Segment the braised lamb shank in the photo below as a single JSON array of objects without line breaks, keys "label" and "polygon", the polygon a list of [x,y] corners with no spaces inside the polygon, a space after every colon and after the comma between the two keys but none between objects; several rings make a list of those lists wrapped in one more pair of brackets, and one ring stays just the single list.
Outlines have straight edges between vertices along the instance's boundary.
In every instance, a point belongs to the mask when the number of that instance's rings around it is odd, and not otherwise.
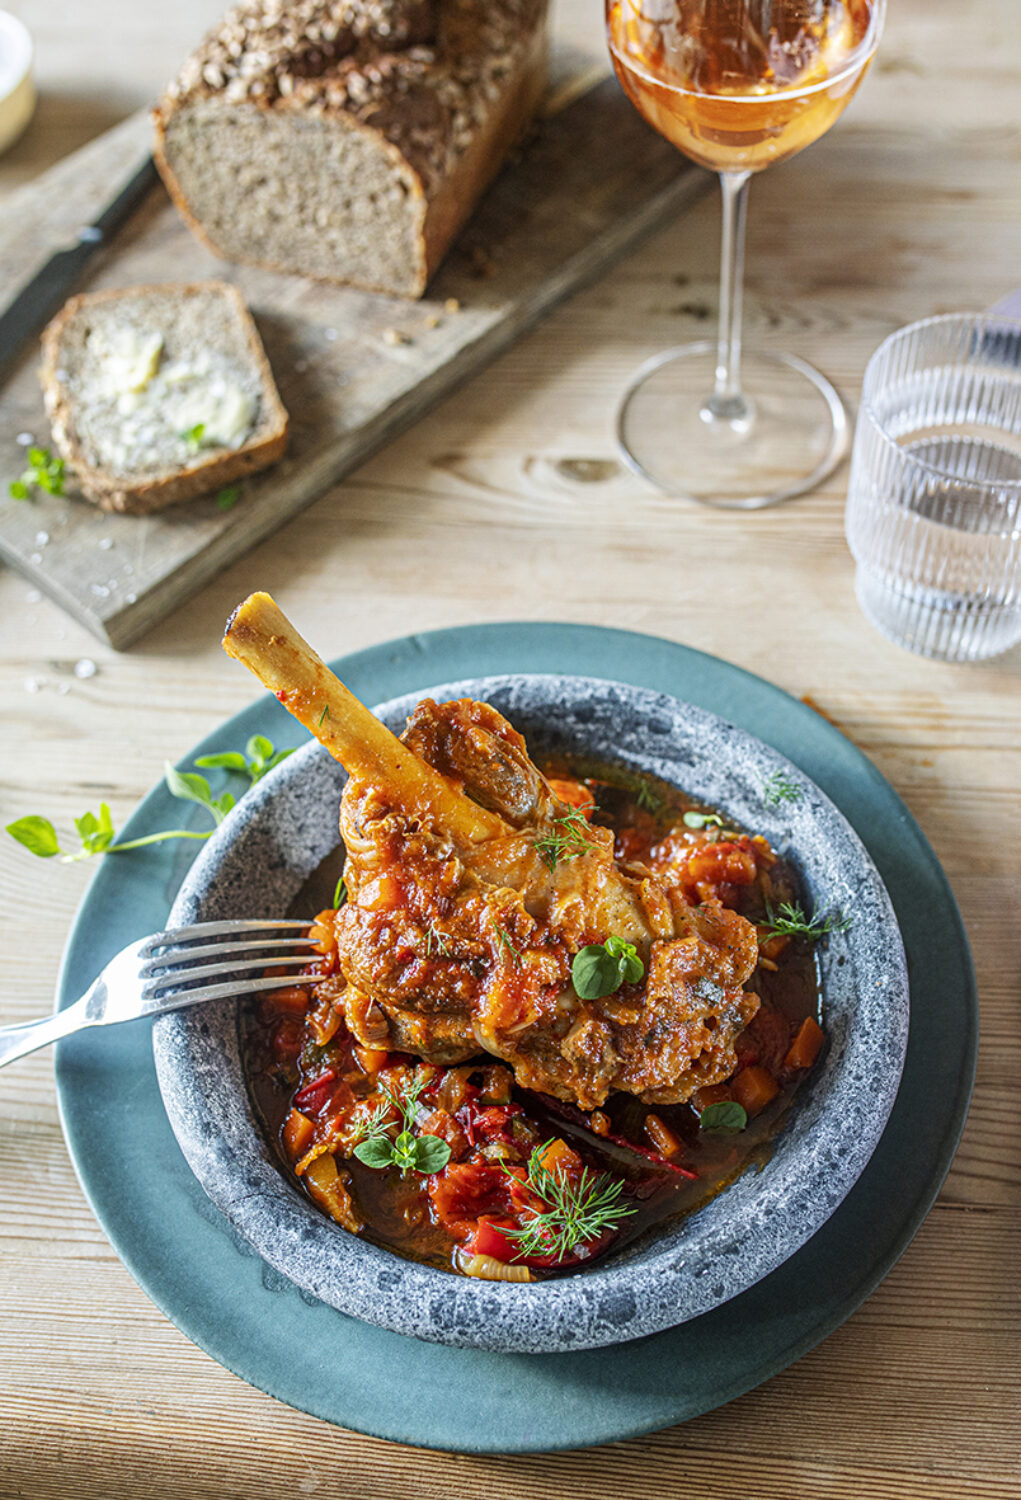
[{"label": "braised lamb shank", "polygon": [[[528,757],[523,739],[492,706],[470,700],[419,703],[400,741],[360,704],[294,630],[269,596],[256,593],[237,609],[229,622],[223,647],[250,668],[345,767],[349,775],[340,806],[348,900],[335,917],[345,1021],[364,1046],[402,1050],[443,1065],[466,1060],[483,1050],[507,1062],[521,1085],[594,1109],[614,1090],[628,1091],[651,1103],[684,1102],[698,1089],[729,1078],[737,1064],[734,1042],[758,1009],[758,998],[742,988],[758,960],[753,924],[713,899],[691,906],[679,889],[640,866],[621,867],[614,861],[612,832],[585,821],[559,798]],[[613,935],[634,945],[644,965],[644,977],[601,999],[580,999],[572,985],[572,959],[581,949]]]}]

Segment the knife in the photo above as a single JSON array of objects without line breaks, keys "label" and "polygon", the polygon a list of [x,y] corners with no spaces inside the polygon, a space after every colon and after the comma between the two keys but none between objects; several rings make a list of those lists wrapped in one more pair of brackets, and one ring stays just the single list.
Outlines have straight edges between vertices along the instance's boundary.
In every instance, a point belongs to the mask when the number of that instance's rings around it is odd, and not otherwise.
[{"label": "knife", "polygon": [[114,234],[136,209],[159,179],[152,157],[147,157],[94,222],[78,231],[77,242],[68,248],[55,252],[43,265],[0,316],[0,383],[6,380],[29,340],[36,336],[62,305],[94,256],[107,245]]}]

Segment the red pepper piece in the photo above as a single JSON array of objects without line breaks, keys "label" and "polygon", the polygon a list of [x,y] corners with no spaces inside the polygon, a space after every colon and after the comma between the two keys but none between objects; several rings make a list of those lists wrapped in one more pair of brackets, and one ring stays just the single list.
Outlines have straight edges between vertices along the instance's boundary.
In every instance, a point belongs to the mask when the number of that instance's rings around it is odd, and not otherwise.
[{"label": "red pepper piece", "polygon": [[517,1257],[517,1246],[513,1238],[507,1237],[501,1230],[513,1227],[510,1221],[494,1221],[490,1219],[479,1219],[466,1247],[471,1254],[491,1257],[505,1264],[511,1263]]},{"label": "red pepper piece", "polygon": [[336,1070],[331,1067],[315,1078],[304,1085],[294,1096],[293,1105],[304,1113],[314,1115],[318,1113],[332,1095],[337,1076]]}]

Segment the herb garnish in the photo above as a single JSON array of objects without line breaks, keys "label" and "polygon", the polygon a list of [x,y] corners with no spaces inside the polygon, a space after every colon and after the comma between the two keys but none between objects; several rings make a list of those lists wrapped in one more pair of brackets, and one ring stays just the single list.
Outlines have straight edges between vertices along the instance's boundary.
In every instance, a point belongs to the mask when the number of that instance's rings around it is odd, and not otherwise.
[{"label": "herb garnish", "polygon": [[635,797],[636,804],[645,812],[655,814],[663,810],[664,799],[647,784],[649,783],[643,781]]},{"label": "herb garnish", "polygon": [[166,783],[173,796],[185,800],[193,801],[209,810],[217,827],[236,804],[232,793],[226,792],[219,797],[213,798],[208,780],[197,773],[189,773],[179,772],[170,762],[165,762],[164,770]]},{"label": "herb garnish", "polygon": [[[42,858],[57,856],[65,863],[76,862],[95,855],[123,852],[173,839],[206,840],[214,830],[199,831],[183,829],[165,830],[123,842],[114,842],[116,835],[109,806],[102,802],[98,815],[90,811],[74,820],[81,848],[74,852],[63,850],[53,822],[38,815],[27,815],[7,825],[6,832],[31,853]],[[165,777],[168,790],[177,798],[195,802],[207,809],[217,826],[236,803],[234,796],[227,791],[214,799],[208,780],[195,773],[180,772],[166,762]],[[253,784],[272,766],[294,751],[290,749],[275,752],[271,741],[262,736],[252,736],[246,748],[250,760],[236,752],[199,758],[195,763],[202,766],[221,766],[231,770],[243,770]]]},{"label": "herb garnish", "polygon": [[337,911],[347,900],[348,895],[345,878],[342,874],[336,884],[333,895],[333,909]]},{"label": "herb garnish", "polygon": [[241,495],[241,485],[234,485],[223,488],[217,492],[215,499],[216,509],[222,512],[230,510],[235,506]]},{"label": "herb garnish", "polygon": [[[445,1167],[450,1157],[450,1148],[446,1141],[431,1135],[415,1136],[413,1132],[418,1099],[427,1081],[426,1077],[419,1075],[408,1086],[400,1097],[382,1084],[381,1089],[384,1099],[362,1125],[359,1140],[354,1147],[354,1155],[367,1166],[379,1171],[394,1165],[404,1177],[411,1170],[424,1174],[433,1174]],[[398,1134],[392,1139],[388,1132],[399,1123]],[[393,1111],[399,1116],[399,1122],[390,1118]]]},{"label": "herb garnish", "polygon": [[702,1132],[718,1134],[735,1134],[744,1130],[748,1122],[747,1112],[738,1102],[724,1100],[709,1105],[700,1113],[699,1128]]},{"label": "herb garnish", "polygon": [[188,446],[192,453],[197,452],[201,445],[206,428],[206,423],[197,423],[191,428],[180,433],[180,437]]},{"label": "herb garnish", "polygon": [[507,950],[515,967],[521,968],[521,949],[516,947],[509,934],[501,927],[494,922],[493,926],[500,946]]},{"label": "herb garnish", "polygon": [[570,806],[563,814],[551,818],[551,831],[535,839],[534,845],[549,870],[554,870],[559,862],[571,860],[595,847],[590,837],[590,826],[584,814],[595,807],[594,802],[583,808]]},{"label": "herb garnish", "polygon": [[536,1215],[522,1228],[501,1228],[500,1233],[518,1242],[518,1254],[524,1258],[547,1257],[560,1262],[578,1246],[589,1242],[616,1228],[622,1219],[635,1213],[635,1208],[619,1201],[625,1183],[585,1167],[576,1179],[559,1172],[552,1172],[544,1165],[544,1154],[552,1142],[532,1150],[528,1165],[528,1184],[549,1207]]},{"label": "herb garnish", "polygon": [[720,815],[715,813],[702,813],[692,810],[688,810],[684,812],[682,820],[685,826],[696,830],[708,827],[723,827],[724,821]]},{"label": "herb garnish", "polygon": [[439,953],[445,957],[449,956],[448,938],[437,930],[433,925],[427,931],[426,956],[431,958],[434,945]]},{"label": "herb garnish", "polygon": [[64,493],[65,464],[63,459],[53,457],[50,450],[33,446],[28,449],[27,456],[29,466],[18,479],[11,482],[7,488],[12,499],[29,500],[32,488],[38,488],[51,495],[60,496]]},{"label": "herb garnish", "polygon": [[762,790],[762,801],[766,807],[777,807],[786,802],[798,802],[802,795],[802,788],[788,777],[786,772],[778,768],[764,782]]},{"label": "herb garnish", "polygon": [[807,917],[800,903],[782,903],[776,912],[767,904],[767,922],[758,924],[760,931],[764,930],[770,935],[801,936],[813,942],[828,934],[849,930],[853,919],[833,914],[826,917],[815,907],[811,917]]},{"label": "herb garnish", "polygon": [[220,768],[245,774],[253,785],[272,769],[295,752],[293,747],[276,751],[272,742],[264,736],[256,734],[249,738],[244,752],[220,752],[197,758],[195,764],[204,768]]},{"label": "herb garnish", "polygon": [[330,717],[329,707],[327,703],[323,708],[322,712],[317,722],[317,727],[321,727],[324,721],[325,720]]},{"label": "herb garnish", "polygon": [[637,983],[644,975],[645,967],[634,945],[612,934],[603,944],[592,944],[583,948],[576,954],[572,963],[572,981],[575,991],[582,1000],[600,998],[615,992],[624,983]]},{"label": "herb garnish", "polygon": [[[6,826],[6,832],[30,852],[42,859],[59,855],[62,863],[77,862],[95,855],[122,852],[172,839],[206,840],[213,830],[199,831],[176,829],[163,831],[120,843],[114,843],[115,832],[109,805],[102,803],[98,815],[88,812],[73,820],[81,843],[78,852],[68,852],[61,847],[55,827],[49,820],[37,815],[28,815]],[[188,800],[201,800],[190,796]],[[214,814],[215,822],[221,820]]]}]

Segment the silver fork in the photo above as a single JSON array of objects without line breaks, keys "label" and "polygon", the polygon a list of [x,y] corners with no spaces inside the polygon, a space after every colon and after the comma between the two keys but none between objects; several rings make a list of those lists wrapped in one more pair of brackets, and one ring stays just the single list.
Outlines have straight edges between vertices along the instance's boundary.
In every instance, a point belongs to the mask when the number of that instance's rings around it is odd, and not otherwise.
[{"label": "silver fork", "polygon": [[[280,988],[300,979],[302,966],[308,962],[314,940],[304,935],[311,923],[298,920],[247,920],[204,923],[158,933],[126,946],[109,962],[81,999],[54,1015],[0,1029],[0,1067],[81,1029],[155,1015],[206,1002]],[[244,972],[271,967],[278,971],[273,977],[242,978]],[[259,936],[275,932],[280,936]]]}]

